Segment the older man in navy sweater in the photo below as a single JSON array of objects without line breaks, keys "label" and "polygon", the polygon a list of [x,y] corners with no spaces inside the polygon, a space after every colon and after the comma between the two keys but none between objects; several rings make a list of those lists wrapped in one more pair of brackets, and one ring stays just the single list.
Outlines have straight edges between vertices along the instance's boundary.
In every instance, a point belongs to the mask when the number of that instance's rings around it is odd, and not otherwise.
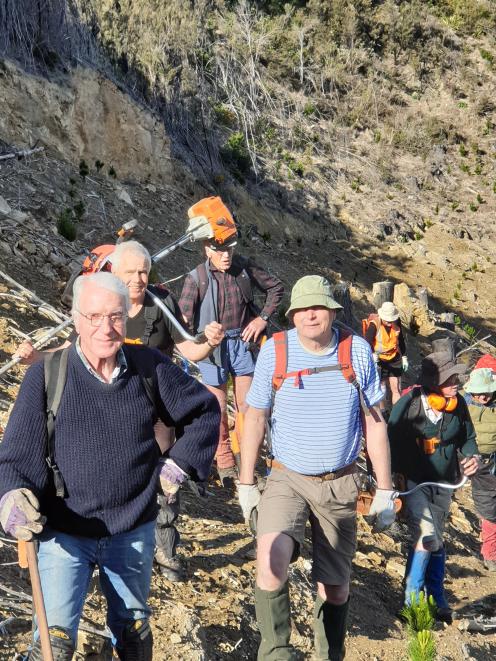
[{"label": "older man in navy sweater", "polygon": [[[55,422],[52,454],[64,481],[64,497],[57,495],[52,473],[46,461],[48,453],[45,381],[43,362],[34,365],[27,371],[0,447],[0,521],[5,531],[18,539],[29,540],[38,534],[39,544],[38,560],[55,660],[71,660],[76,644],[78,625],[93,568],[99,566],[101,586],[108,603],[107,621],[120,660],[152,660],[152,637],[148,619],[151,612],[147,604],[152,568],[158,480],[171,500],[186,476],[201,480],[207,478],[217,443],[220,414],[216,399],[202,386],[159,353],[145,347],[123,346],[129,301],[126,286],[112,274],[102,273],[79,278],[74,285],[73,316],[79,339],[68,349],[66,382]],[[176,428],[176,440],[164,463],[159,462],[161,452],[154,437],[155,407],[145,389],[142,378],[134,366],[141,362],[151,366],[167,424]],[[40,643],[35,642],[30,659],[41,660]]]}]

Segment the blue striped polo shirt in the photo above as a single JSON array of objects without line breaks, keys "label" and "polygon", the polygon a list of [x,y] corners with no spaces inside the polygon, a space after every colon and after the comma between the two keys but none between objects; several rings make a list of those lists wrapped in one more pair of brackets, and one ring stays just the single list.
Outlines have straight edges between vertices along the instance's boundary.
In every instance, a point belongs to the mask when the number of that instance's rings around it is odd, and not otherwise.
[{"label": "blue striped polo shirt", "polygon": [[[302,474],[314,475],[339,469],[355,460],[361,448],[362,431],[359,396],[355,387],[346,382],[341,372],[337,370],[303,376],[298,387],[293,377],[286,379],[276,395],[272,415],[272,451],[275,458],[289,468]],[[380,381],[369,344],[360,336],[353,336],[352,347],[352,363],[367,406],[376,405],[383,397],[380,387]],[[252,384],[246,400],[250,406],[259,409],[266,409],[271,407],[271,382],[275,364],[274,340],[270,339],[263,345],[258,358]],[[299,342],[296,329],[288,331],[288,372],[314,367],[336,365],[338,353],[337,343],[333,343],[326,355],[315,355],[305,350]]]}]

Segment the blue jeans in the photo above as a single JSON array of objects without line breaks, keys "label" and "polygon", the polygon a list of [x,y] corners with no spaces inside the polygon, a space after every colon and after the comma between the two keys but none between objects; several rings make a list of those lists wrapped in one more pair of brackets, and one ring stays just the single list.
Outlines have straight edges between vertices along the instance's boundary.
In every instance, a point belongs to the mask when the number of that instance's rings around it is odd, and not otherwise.
[{"label": "blue jeans", "polygon": [[76,645],[78,627],[94,566],[99,566],[99,578],[102,591],[107,601],[107,624],[112,633],[113,645],[121,645],[122,634],[127,625],[137,620],[148,619],[151,611],[147,604],[150,587],[154,549],[155,520],[127,532],[96,539],[74,536],[45,527],[39,538],[38,563],[43,594],[49,627],[54,626],[65,628]]}]

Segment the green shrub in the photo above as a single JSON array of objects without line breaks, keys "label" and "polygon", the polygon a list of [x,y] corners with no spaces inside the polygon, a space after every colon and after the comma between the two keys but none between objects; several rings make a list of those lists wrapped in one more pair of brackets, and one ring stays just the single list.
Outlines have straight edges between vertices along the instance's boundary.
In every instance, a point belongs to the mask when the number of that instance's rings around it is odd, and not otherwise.
[{"label": "green shrub", "polygon": [[74,241],[77,236],[77,229],[75,224],[73,220],[73,213],[71,209],[67,208],[63,211],[57,216],[56,224],[58,233],[69,241]]},{"label": "green shrub", "polygon": [[467,149],[463,143],[462,142],[459,146],[459,152],[462,157],[466,157],[468,154],[469,153]]},{"label": "green shrub", "polygon": [[477,212],[478,208],[479,208],[477,204],[473,202],[472,201],[469,205],[470,210],[473,212]]},{"label": "green shrub", "polygon": [[95,162],[95,167],[98,173],[99,173],[102,168],[104,167],[104,163],[97,159]]},{"label": "green shrub", "polygon": [[491,65],[492,65],[494,61],[494,57],[492,53],[482,48],[479,50],[481,57],[485,60]]},{"label": "green shrub", "polygon": [[85,211],[85,206],[83,202],[79,201],[74,205],[73,210],[74,214],[77,221],[81,221],[84,215]]},{"label": "green shrub", "polygon": [[213,108],[214,117],[218,124],[228,127],[234,127],[237,123],[237,119],[236,115],[233,111],[223,104],[216,104]]},{"label": "green shrub", "polygon": [[108,171],[108,175],[113,178],[116,178],[117,176],[116,172],[113,166],[110,166],[109,170]]},{"label": "green shrub", "polygon": [[457,104],[459,109],[464,109],[468,108],[468,104],[466,102],[462,101],[461,101]]},{"label": "green shrub", "polygon": [[246,175],[251,170],[251,160],[244,136],[241,132],[233,132],[219,151],[224,162],[233,172],[237,178],[242,179],[242,175]]},{"label": "green shrub", "polygon": [[81,158],[79,165],[79,172],[80,176],[84,179],[89,173],[89,168],[86,162],[82,159]]},{"label": "green shrub", "polygon": [[307,117],[309,117],[315,114],[317,110],[316,106],[312,103],[311,102],[307,102],[304,107],[303,110],[303,114]]},{"label": "green shrub", "polygon": [[469,336],[470,340],[473,340],[477,334],[477,330],[471,325],[465,322],[462,326],[462,330]]}]

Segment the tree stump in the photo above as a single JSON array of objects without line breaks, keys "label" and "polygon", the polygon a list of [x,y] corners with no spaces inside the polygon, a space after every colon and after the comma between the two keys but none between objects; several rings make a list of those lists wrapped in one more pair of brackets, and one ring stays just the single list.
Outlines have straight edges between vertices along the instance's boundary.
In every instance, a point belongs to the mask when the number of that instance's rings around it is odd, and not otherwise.
[{"label": "tree stump", "polygon": [[454,331],[455,329],[455,313],[442,313],[440,316],[440,325],[449,330]]},{"label": "tree stump", "polygon": [[451,354],[453,361],[456,357],[455,343],[454,339],[450,338],[439,338],[441,339],[436,339],[432,341],[432,352],[446,352]]},{"label": "tree stump", "polygon": [[335,285],[333,294],[335,299],[344,309],[340,312],[340,320],[348,326],[353,327],[354,321],[352,311],[352,303],[349,288],[349,284],[345,282]]},{"label": "tree stump", "polygon": [[429,308],[428,292],[427,288],[419,288],[417,292],[417,297],[420,303],[427,309]]},{"label": "tree stump", "polygon": [[384,302],[392,302],[394,295],[394,283],[390,281],[382,281],[373,283],[372,292],[375,309],[379,309]]}]

